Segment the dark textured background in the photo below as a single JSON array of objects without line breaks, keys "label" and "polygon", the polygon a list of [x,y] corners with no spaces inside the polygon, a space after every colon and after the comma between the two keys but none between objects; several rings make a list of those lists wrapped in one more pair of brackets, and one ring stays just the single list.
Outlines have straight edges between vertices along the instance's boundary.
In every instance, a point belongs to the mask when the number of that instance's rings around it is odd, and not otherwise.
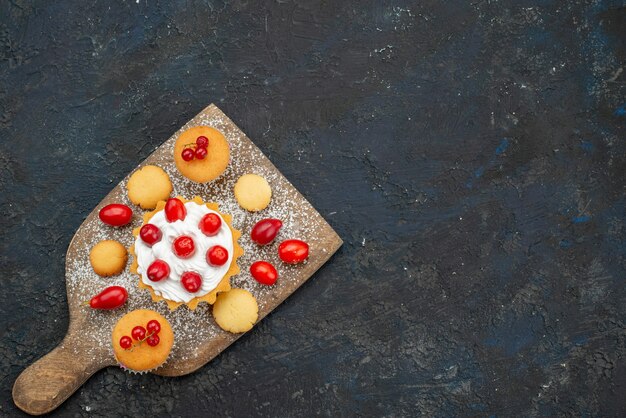
[{"label": "dark textured background", "polygon": [[61,341],[68,322],[64,280],[64,252],[81,221],[119,180],[199,110],[214,101],[246,132],[343,237],[345,245],[324,268],[255,329],[198,373],[177,379],[129,375],[114,367],[98,373],[56,411],[60,416],[167,415],[247,416],[368,415],[527,415],[623,416],[626,412],[625,174],[626,170],[626,10],[624,1],[357,1],[199,2],[194,1],[58,2],[0,1],[0,261],[2,272],[0,299],[0,415],[18,415],[9,392],[18,373]]}]

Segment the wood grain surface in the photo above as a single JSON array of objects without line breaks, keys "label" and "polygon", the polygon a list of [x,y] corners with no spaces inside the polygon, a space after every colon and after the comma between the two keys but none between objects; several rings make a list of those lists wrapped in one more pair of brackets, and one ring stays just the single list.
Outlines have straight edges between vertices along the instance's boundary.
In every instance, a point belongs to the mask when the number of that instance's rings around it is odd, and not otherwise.
[{"label": "wood grain surface", "polygon": [[[81,304],[90,299],[98,285],[102,288],[108,281],[85,271],[87,254],[92,245],[103,237],[118,237],[126,246],[131,239],[132,227],[139,225],[142,211],[136,206],[133,224],[120,230],[112,230],[100,223],[98,216],[99,209],[108,204],[122,201],[127,203],[125,183],[128,177],[115,187],[87,217],[70,243],[66,258],[66,281],[70,320],[67,335],[60,345],[26,369],[17,379],[13,388],[13,398],[16,405],[25,412],[35,415],[46,413],[56,408],[73,393],[94,373],[102,368],[116,364],[110,343],[94,336],[94,329],[104,330],[110,336],[111,324],[129,310],[143,308],[158,310],[172,322],[177,341],[168,362],[153,373],[165,376],[180,376],[193,372],[207,363],[242,335],[223,331],[217,327],[208,311],[208,307],[191,312],[184,306],[173,312],[168,311],[164,302],[154,303],[136,288],[138,277],[128,273],[130,260],[120,280],[126,280],[130,294],[129,302],[122,310],[111,312],[92,311]],[[242,271],[232,287],[248,287],[259,301],[259,321],[263,318],[315,273],[342,244],[342,240],[321,216],[262,153],[243,132],[214,105],[209,105],[152,153],[138,168],[150,164],[161,166],[168,172],[174,184],[174,193],[189,198],[199,194],[205,201],[232,201],[232,185],[240,175],[250,172],[259,173],[268,178],[273,189],[273,196],[270,208],[257,214],[249,214],[239,208],[232,213],[234,227],[242,231],[241,242],[248,239],[251,226],[269,210],[289,215],[291,222],[281,234],[292,233],[311,244],[310,259],[303,265],[285,267],[277,284],[268,290],[255,284],[247,273],[250,260],[270,256],[265,249],[248,246],[239,264]],[[198,185],[182,178],[174,168],[172,153],[173,144],[180,133],[189,127],[212,123],[222,131],[231,144],[231,164],[224,174],[211,185]],[[185,332],[177,332],[181,317],[183,321],[193,321],[198,333],[192,337]],[[198,339],[203,332],[211,337]]]}]

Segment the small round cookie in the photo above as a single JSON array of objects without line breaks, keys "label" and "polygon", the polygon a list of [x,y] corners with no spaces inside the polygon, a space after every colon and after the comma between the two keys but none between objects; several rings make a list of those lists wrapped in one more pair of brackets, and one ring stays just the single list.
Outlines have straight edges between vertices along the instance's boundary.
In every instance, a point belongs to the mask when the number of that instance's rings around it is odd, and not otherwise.
[{"label": "small round cookie", "polygon": [[[151,310],[141,309],[129,312],[119,319],[112,332],[112,344],[115,357],[121,366],[135,372],[146,372],[156,369],[166,362],[174,342],[174,335],[170,323],[160,314]],[[143,327],[145,334],[143,340],[137,340],[133,335],[133,327]],[[155,320],[159,323],[160,330],[155,333],[150,331],[149,322]],[[152,345],[155,340],[148,341],[149,337],[154,334],[158,337],[157,345]],[[127,337],[124,342],[121,341],[123,337]]]},{"label": "small round cookie", "polygon": [[227,292],[218,293],[217,299],[213,306],[213,315],[216,322],[220,327],[226,331],[233,333],[242,333],[250,330],[258,319],[258,305],[256,300],[252,294],[244,289],[234,288]]},{"label": "small round cookie", "polygon": [[113,240],[103,240],[98,243],[91,249],[89,257],[91,265],[96,273],[101,276],[106,277],[118,274],[122,272],[126,264],[128,257],[127,250],[120,242]]},{"label": "small round cookie", "polygon": [[163,200],[167,200],[173,189],[172,184],[168,175],[162,168],[152,165],[148,165],[134,172],[130,177],[127,184],[128,196],[132,203],[139,206],[144,209],[154,209],[158,201]]},{"label": "small round cookie", "polygon": [[255,174],[245,174],[238,179],[234,187],[234,195],[239,205],[246,210],[253,212],[259,211],[265,209],[270,203],[272,192],[271,188],[265,178]]},{"label": "small round cookie", "polygon": [[[212,180],[218,177],[222,174],[229,164],[230,152],[228,142],[222,133],[213,128],[205,126],[197,126],[188,129],[181,134],[177,140],[174,147],[174,158],[176,166],[183,176],[195,182],[204,183]],[[182,152],[185,147],[190,148],[195,151],[196,147],[196,139],[201,136],[208,138],[207,154],[205,158],[201,159],[195,158],[189,161],[185,161],[182,157]]]}]

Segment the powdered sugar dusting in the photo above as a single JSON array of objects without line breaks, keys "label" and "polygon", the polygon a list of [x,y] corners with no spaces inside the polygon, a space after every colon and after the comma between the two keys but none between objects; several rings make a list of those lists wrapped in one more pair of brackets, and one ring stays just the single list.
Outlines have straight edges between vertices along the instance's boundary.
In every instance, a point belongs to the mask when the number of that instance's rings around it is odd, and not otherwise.
[{"label": "powdered sugar dusting", "polygon": [[[262,318],[279,303],[277,295],[282,287],[292,292],[309,277],[302,272],[306,264],[291,267],[281,262],[277,253],[278,242],[291,238],[302,239],[309,243],[311,250],[310,262],[318,267],[329,258],[336,248],[328,249],[324,247],[324,237],[319,232],[322,227],[330,229],[324,221],[266,158],[225,115],[218,111],[204,110],[151,155],[142,165],[153,164],[160,166],[169,174],[174,189],[173,194],[190,199],[197,195],[205,201],[218,203],[220,212],[232,215],[234,228],[243,232],[238,244],[244,249],[244,255],[237,260],[242,272],[231,278],[231,286],[247,289],[256,297]],[[134,309],[152,309],[164,315],[172,325],[176,341],[168,362],[168,367],[184,369],[186,363],[199,358],[204,347],[212,340],[225,334],[214,322],[208,304],[202,303],[193,311],[184,306],[170,312],[165,302],[153,303],[148,291],[138,287],[139,276],[128,271],[133,257],[131,255],[124,271],[118,277],[100,278],[93,270],[89,262],[89,251],[99,240],[110,239],[118,240],[128,248],[134,241],[132,229],[141,225],[144,211],[129,202],[125,187],[128,176],[96,209],[113,202],[125,203],[134,209],[132,225],[120,228],[109,227],[100,222],[97,216],[89,216],[81,228],[87,231],[72,241],[68,255],[66,280],[70,304],[87,300],[109,285],[125,286],[129,293],[128,303],[122,308],[114,311],[99,311],[84,307],[86,318],[80,323],[84,333],[92,338],[94,343],[87,347],[88,355],[93,357],[105,355],[113,357],[110,339],[111,330],[120,317]],[[207,184],[197,184],[183,177],[176,168],[172,155],[175,141],[184,130],[197,125],[211,126],[221,131],[228,140],[231,150],[231,162],[221,177]],[[258,174],[266,178],[272,189],[272,199],[269,207],[255,214],[239,208],[233,193],[234,184],[240,176],[248,173]],[[268,217],[280,219],[284,224],[275,243],[261,247],[252,242],[249,237],[250,230],[257,221]],[[258,260],[266,260],[275,265],[280,273],[277,284],[270,287],[258,284],[249,274],[249,265]]]}]

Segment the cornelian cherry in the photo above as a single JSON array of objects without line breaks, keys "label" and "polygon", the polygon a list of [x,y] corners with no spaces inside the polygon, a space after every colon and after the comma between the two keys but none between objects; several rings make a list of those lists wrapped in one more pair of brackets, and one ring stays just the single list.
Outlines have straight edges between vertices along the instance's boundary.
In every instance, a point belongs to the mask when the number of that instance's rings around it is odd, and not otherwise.
[{"label": "cornelian cherry", "polygon": [[159,344],[160,340],[159,336],[155,334],[148,337],[146,341],[149,346],[153,347]]},{"label": "cornelian cherry", "polygon": [[180,258],[185,259],[190,257],[194,254],[195,250],[195,246],[194,242],[192,238],[188,236],[180,236],[173,241],[172,247],[175,254]]},{"label": "cornelian cherry", "polygon": [[118,227],[128,224],[131,220],[133,214],[132,209],[125,205],[121,204],[113,203],[115,204],[110,204],[102,208],[99,212],[99,217],[101,221],[108,225]]},{"label": "cornelian cherry", "polygon": [[152,224],[146,224],[141,227],[139,235],[143,242],[145,242],[149,247],[160,241],[162,237],[162,233],[160,229],[156,226]]},{"label": "cornelian cherry", "polygon": [[168,222],[174,222],[178,220],[184,220],[186,216],[186,210],[185,206],[181,200],[177,198],[171,198],[167,200],[164,210],[165,210],[165,216]]},{"label": "cornelian cherry", "polygon": [[132,339],[128,336],[124,336],[120,338],[119,344],[121,348],[125,349],[125,350],[130,348],[132,345]]},{"label": "cornelian cherry", "polygon": [[155,335],[153,334],[158,334],[161,328],[160,323],[156,320],[150,320],[147,324],[146,328],[148,332],[149,333]]},{"label": "cornelian cherry", "polygon": [[189,148],[186,148],[182,150],[181,155],[182,159],[187,162],[193,160],[195,154],[193,149]]},{"label": "cornelian cherry", "polygon": [[202,284],[202,279],[199,273],[193,272],[184,272],[181,277],[181,282],[183,286],[188,292],[193,293],[197,292],[200,288]]},{"label": "cornelian cherry", "polygon": [[251,231],[251,240],[260,245],[266,245],[270,243],[274,240],[282,226],[282,222],[277,219],[267,218],[269,219],[264,219],[256,223]]},{"label": "cornelian cherry", "polygon": [[216,266],[221,266],[225,264],[228,259],[228,252],[223,246],[216,245],[212,247],[207,251],[207,260],[211,265]]},{"label": "cornelian cherry", "polygon": [[205,148],[208,146],[209,141],[207,137],[205,136],[198,136],[196,140],[196,144],[198,147]]},{"label": "cornelian cherry", "polygon": [[212,236],[216,234],[219,230],[221,226],[222,222],[220,217],[215,213],[208,213],[202,217],[199,223],[198,227],[204,234],[208,236]]},{"label": "cornelian cherry", "polygon": [[250,270],[251,274],[255,280],[260,283],[269,286],[275,284],[278,277],[278,273],[275,267],[271,263],[264,261],[257,261],[251,265]]},{"label": "cornelian cherry", "polygon": [[170,273],[170,268],[168,264],[162,260],[158,259],[151,263],[147,270],[147,274],[148,278],[152,281],[157,282],[164,279],[168,277]]},{"label": "cornelian cherry", "polygon": [[124,287],[118,286],[110,286],[101,291],[100,293],[91,298],[89,304],[91,308],[108,310],[115,309],[122,306],[126,301],[128,297],[128,293]]},{"label": "cornelian cherry", "polygon": [[309,252],[309,247],[307,243],[303,241],[294,239],[284,241],[279,245],[278,252],[279,256],[283,262],[291,264],[299,263],[303,261],[308,258]]},{"label": "cornelian cherry", "polygon": [[132,338],[138,341],[142,340],[145,338],[146,334],[146,330],[144,327],[140,326],[135,326],[132,330],[131,332]]}]

